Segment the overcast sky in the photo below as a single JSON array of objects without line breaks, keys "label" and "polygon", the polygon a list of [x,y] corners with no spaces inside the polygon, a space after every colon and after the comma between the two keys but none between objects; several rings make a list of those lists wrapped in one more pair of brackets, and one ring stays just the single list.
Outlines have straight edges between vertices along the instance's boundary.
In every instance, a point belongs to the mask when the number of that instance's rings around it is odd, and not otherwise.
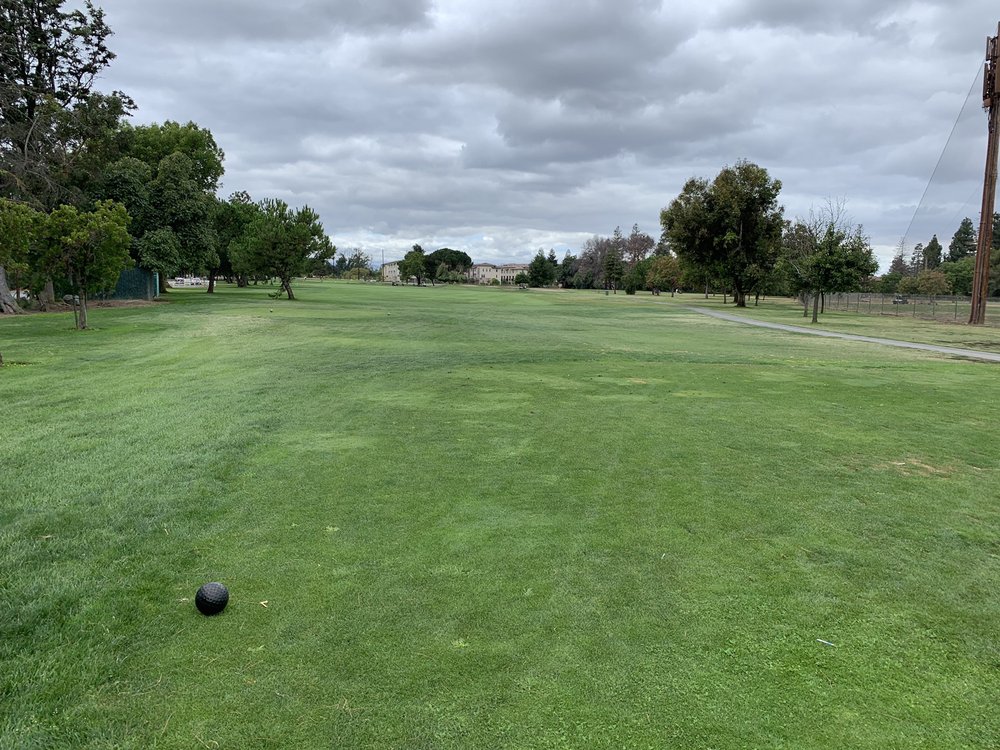
[{"label": "overcast sky", "polygon": [[340,250],[362,247],[377,261],[399,259],[412,244],[463,249],[477,261],[527,261],[538,248],[577,251],[588,237],[634,225],[658,238],[659,214],[692,175],[710,178],[742,157],[757,162],[780,182],[787,217],[805,216],[831,199],[846,199],[848,212],[871,236],[884,269],[908,226],[971,89],[976,86],[907,242],[926,242],[935,231],[946,245],[963,215],[978,221],[987,127],[976,76],[983,64],[986,37],[996,33],[1000,10],[995,0],[901,1],[707,0],[656,3],[648,0],[285,0],[103,0],[116,58],[98,87],[123,90],[137,101],[136,123],[191,120],[212,131],[226,158],[222,194],[240,190],[314,207]]}]

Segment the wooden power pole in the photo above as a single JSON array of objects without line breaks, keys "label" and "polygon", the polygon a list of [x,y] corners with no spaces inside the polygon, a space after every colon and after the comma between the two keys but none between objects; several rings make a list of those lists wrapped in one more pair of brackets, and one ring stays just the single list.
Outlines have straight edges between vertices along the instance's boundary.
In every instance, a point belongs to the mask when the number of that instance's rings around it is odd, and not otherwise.
[{"label": "wooden power pole", "polygon": [[997,71],[1000,54],[1000,23],[997,36],[988,38],[984,78],[983,105],[989,115],[987,157],[972,294],[972,300],[969,324],[983,324],[985,320],[986,303],[989,291],[990,253],[993,236],[994,210],[997,178],[998,142],[1000,135],[1000,93],[998,89]]}]

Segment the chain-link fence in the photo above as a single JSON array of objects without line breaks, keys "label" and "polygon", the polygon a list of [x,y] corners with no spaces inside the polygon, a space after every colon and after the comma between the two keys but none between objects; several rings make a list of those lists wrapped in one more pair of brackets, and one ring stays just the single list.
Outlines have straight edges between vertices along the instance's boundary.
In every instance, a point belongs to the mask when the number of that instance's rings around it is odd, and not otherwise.
[{"label": "chain-link fence", "polygon": [[934,296],[898,294],[863,293],[836,293],[826,295],[825,308],[830,310],[872,315],[906,316],[918,318],[967,322],[971,309],[971,297],[947,295]]}]

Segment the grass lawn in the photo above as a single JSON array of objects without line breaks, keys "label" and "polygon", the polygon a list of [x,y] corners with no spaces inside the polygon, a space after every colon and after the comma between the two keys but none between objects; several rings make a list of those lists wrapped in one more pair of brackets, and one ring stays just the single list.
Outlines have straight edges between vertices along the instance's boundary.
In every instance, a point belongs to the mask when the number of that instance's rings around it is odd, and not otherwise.
[{"label": "grass lawn", "polygon": [[[970,326],[966,324],[967,314],[957,320],[942,316],[938,321],[911,316],[911,307],[905,306],[894,308],[887,303],[885,315],[830,310],[820,315],[819,324],[811,324],[811,306],[808,317],[802,317],[803,307],[795,301],[787,298],[765,298],[755,306],[752,297],[746,308],[738,309],[731,304],[724,304],[723,295],[711,296],[707,299],[700,293],[687,293],[674,298],[662,297],[656,299],[682,305],[703,307],[767,321],[807,327],[817,327],[831,331],[954,347],[996,352],[1000,350],[1000,303],[990,302],[987,309],[987,324],[982,326]],[[652,299],[647,295],[639,298],[648,302]]]},{"label": "grass lawn", "polygon": [[[269,300],[264,289],[174,290],[167,305],[92,311],[93,331],[74,332],[68,315],[0,317],[0,404],[0,748],[995,748],[1000,737],[1000,550],[998,366],[864,344],[791,335],[712,320],[670,300],[583,293],[313,283],[298,284],[299,302]],[[232,598],[224,614],[205,619],[192,606],[197,586],[212,579],[228,584]]]}]

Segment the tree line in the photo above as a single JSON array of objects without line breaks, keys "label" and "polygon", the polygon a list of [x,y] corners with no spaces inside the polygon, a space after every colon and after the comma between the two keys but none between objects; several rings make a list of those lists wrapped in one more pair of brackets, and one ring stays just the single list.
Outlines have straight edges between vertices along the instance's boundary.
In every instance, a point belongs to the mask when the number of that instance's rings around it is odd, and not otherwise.
[{"label": "tree line", "polygon": [[121,271],[134,264],[159,274],[161,292],[174,274],[207,275],[209,294],[220,276],[242,285],[264,278],[278,281],[280,292],[294,299],[291,280],[336,253],[317,214],[307,206],[293,208],[279,199],[254,200],[242,190],[223,200],[216,195],[224,172],[224,154],[209,130],[190,122],[134,125],[127,121],[136,104],[123,92],[100,93],[93,88],[97,75],[116,58],[107,45],[112,33],[101,10],[88,0],[82,8],[65,10],[63,0],[3,0],[0,9],[0,313],[21,313],[25,295],[42,310],[57,306],[64,292],[80,303],[79,328],[87,327],[86,302],[89,296],[113,289]]},{"label": "tree line", "polygon": [[[936,234],[925,244],[917,243],[907,255],[902,240],[887,273],[882,276],[877,287],[878,291],[889,293],[935,295],[951,294],[965,296],[971,296],[975,265],[975,257],[978,245],[978,234],[971,218],[966,217],[960,223],[950,241],[946,253]],[[1000,292],[1000,213],[995,213],[993,219],[993,235],[990,258],[989,295],[994,296]]]}]

